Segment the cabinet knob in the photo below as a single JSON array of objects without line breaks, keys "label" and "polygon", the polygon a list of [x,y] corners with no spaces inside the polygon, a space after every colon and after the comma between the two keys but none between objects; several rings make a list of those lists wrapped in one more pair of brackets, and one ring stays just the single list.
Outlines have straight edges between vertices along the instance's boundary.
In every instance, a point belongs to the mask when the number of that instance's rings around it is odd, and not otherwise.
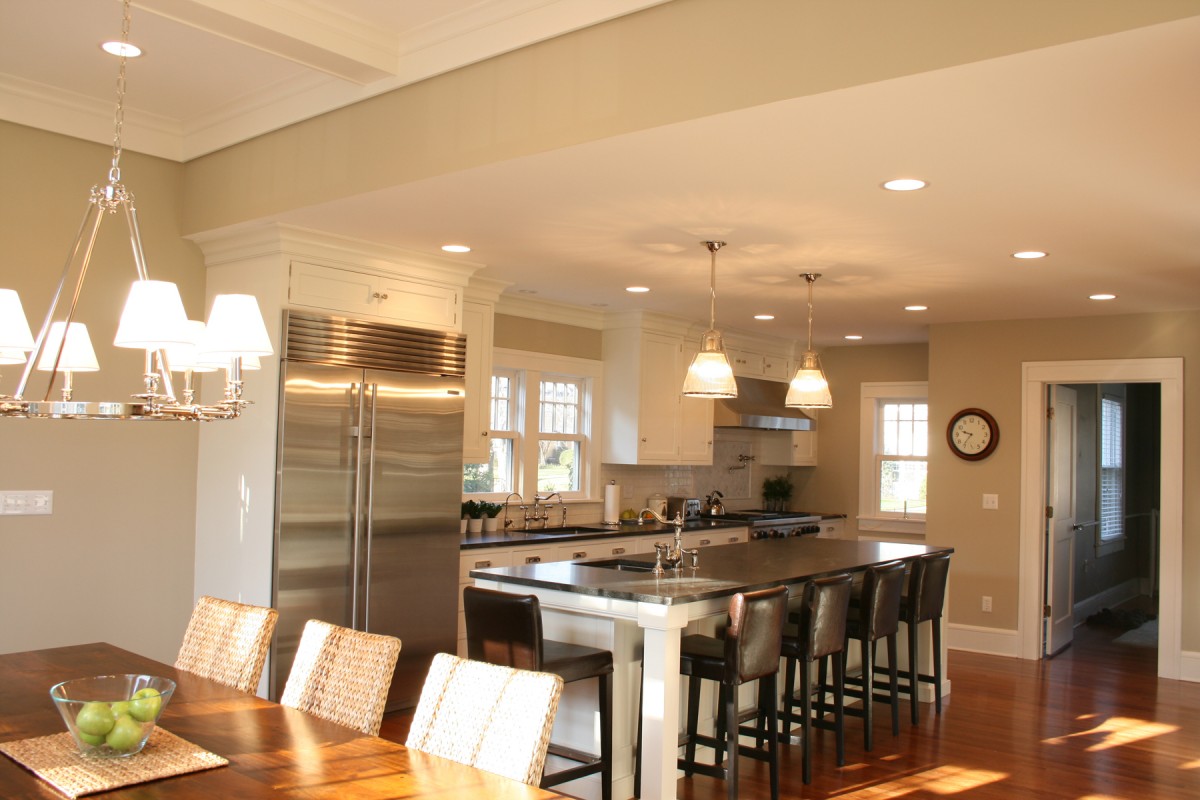
[{"label": "cabinet knob", "polygon": [[387,300],[389,294],[376,292],[372,295],[374,299],[383,300]]},{"label": "cabinet knob", "polygon": [[711,540],[709,539],[702,539],[698,542],[700,546],[707,546],[711,544]]},{"label": "cabinet knob", "polygon": [[586,558],[588,555],[586,551],[577,551],[572,554],[572,560]]},{"label": "cabinet knob", "polygon": [[488,436],[488,431],[483,431],[482,433],[481,431],[481,436],[486,437]]},{"label": "cabinet knob", "polygon": [[611,553],[613,555],[620,555],[625,554],[627,548],[621,547],[612,548]]},{"label": "cabinet knob", "polygon": [[531,557],[526,557],[525,562],[527,564],[533,564],[540,563],[542,560],[540,556],[529,556]]}]

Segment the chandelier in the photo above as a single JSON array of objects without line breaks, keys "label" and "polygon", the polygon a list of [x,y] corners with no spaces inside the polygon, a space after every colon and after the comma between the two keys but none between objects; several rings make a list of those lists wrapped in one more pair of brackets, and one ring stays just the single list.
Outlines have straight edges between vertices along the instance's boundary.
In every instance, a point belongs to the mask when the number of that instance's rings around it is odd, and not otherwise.
[{"label": "chandelier", "polygon": [[[198,421],[236,418],[250,401],[242,398],[242,370],[257,367],[257,358],[274,353],[255,297],[246,294],[216,295],[207,324],[188,320],[176,284],[149,279],[133,196],[121,182],[120,163],[131,1],[124,0],[121,48],[111,165],[105,184],[92,187],[83,219],[42,324],[34,338],[16,291],[0,288],[0,364],[25,365],[13,395],[0,394],[0,417]],[[136,277],[130,289],[113,343],[117,347],[140,349],[145,353],[141,390],[126,401],[109,402],[77,400],[74,396],[74,372],[96,372],[100,367],[86,326],[74,317],[103,218],[122,211],[128,228]],[[226,378],[223,400],[208,405],[194,404],[193,372],[224,368]],[[41,399],[27,399],[26,394],[33,371],[49,373]],[[177,395],[171,371],[183,372],[183,395]],[[57,377],[62,377],[59,399],[51,399]]]},{"label": "chandelier", "polygon": [[814,282],[821,274],[805,273],[800,276],[806,279],[808,287],[808,323],[807,346],[801,357],[800,365],[791,381],[785,400],[785,407],[819,409],[832,407],[832,399],[827,380],[821,366],[819,355],[813,350],[812,341],[813,306],[812,299]]},{"label": "chandelier", "polygon": [[722,335],[716,328],[716,252],[727,243],[719,241],[704,241],[711,255],[710,278],[710,327],[702,336],[701,349],[694,358],[686,374],[682,390],[684,396],[703,398],[729,398],[737,396],[737,388],[729,361],[723,347]]}]

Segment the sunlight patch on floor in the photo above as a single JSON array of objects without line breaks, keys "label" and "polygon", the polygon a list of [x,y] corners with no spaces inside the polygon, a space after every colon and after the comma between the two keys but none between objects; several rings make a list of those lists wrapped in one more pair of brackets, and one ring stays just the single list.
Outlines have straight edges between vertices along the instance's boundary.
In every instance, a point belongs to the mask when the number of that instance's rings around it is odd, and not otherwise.
[{"label": "sunlight patch on floor", "polygon": [[1189,770],[1196,769],[1200,769],[1200,759],[1196,759],[1184,763],[1179,767],[1182,769]]},{"label": "sunlight patch on floor", "polygon": [[854,787],[851,791],[856,800],[871,800],[875,798],[895,798],[918,792],[942,795],[950,795],[972,790],[984,785],[1001,781],[1011,777],[1006,773],[948,765],[926,770],[875,785]]},{"label": "sunlight patch on floor", "polygon": [[1087,730],[1043,740],[1043,743],[1053,745],[1064,744],[1073,739],[1082,737],[1098,740],[1086,748],[1088,752],[1098,752],[1178,731],[1178,726],[1121,717],[1112,717]]}]

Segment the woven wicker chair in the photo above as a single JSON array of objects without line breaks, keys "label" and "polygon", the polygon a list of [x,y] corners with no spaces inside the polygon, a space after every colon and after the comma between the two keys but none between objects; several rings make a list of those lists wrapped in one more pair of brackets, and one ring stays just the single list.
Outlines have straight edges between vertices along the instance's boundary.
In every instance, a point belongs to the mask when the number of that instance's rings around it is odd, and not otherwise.
[{"label": "woven wicker chair", "polygon": [[401,645],[400,640],[394,637],[362,632],[316,620],[309,620],[306,624],[279,703],[371,735],[378,734]]},{"label": "woven wicker chair", "polygon": [[435,655],[408,733],[406,747],[442,757],[537,786],[540,781],[563,683],[562,678],[555,674],[522,670],[469,660],[443,653]]},{"label": "woven wicker chair", "polygon": [[175,663],[176,668],[197,674],[244,692],[251,692],[257,689],[278,615],[275,609],[244,604],[202,595],[194,610]]}]

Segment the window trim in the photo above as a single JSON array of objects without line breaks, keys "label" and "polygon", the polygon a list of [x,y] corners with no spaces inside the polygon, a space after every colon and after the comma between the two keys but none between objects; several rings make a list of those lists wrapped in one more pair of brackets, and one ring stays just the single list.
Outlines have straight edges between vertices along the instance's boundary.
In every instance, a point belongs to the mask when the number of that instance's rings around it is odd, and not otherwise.
[{"label": "window trim", "polygon": [[[1119,552],[1124,549],[1127,536],[1126,514],[1127,506],[1127,492],[1126,471],[1128,416],[1127,399],[1125,395],[1106,391],[1102,388],[1097,394],[1096,479],[1096,519],[1094,548],[1097,557]],[[1103,490],[1105,468],[1103,455],[1104,437],[1104,400],[1114,402],[1120,409],[1120,433],[1121,465],[1119,469],[1121,480],[1121,498],[1120,533],[1104,537]]]},{"label": "window trim", "polygon": [[[916,382],[863,382],[860,387],[859,494],[857,522],[859,533],[895,533],[913,536],[924,536],[926,529],[925,516],[918,519],[904,519],[892,516],[881,516],[876,512],[878,464],[879,454],[877,450],[879,405],[880,400],[909,401],[922,401],[928,406],[928,381]],[[925,460],[929,464],[930,455],[926,455]]]},{"label": "window trim", "polygon": [[[566,377],[579,380],[585,386],[580,410],[580,431],[584,454],[579,491],[563,493],[563,501],[568,504],[603,501],[600,485],[601,451],[601,417],[597,405],[602,392],[603,361],[504,348],[494,348],[492,374],[502,371],[518,373],[518,395],[513,411],[517,431],[515,441],[513,490],[530,503],[536,491],[537,448],[529,446],[531,435],[539,438],[538,399],[530,394],[530,386],[536,388],[543,378]],[[474,493],[463,498],[500,502],[505,499],[505,493]]]}]

